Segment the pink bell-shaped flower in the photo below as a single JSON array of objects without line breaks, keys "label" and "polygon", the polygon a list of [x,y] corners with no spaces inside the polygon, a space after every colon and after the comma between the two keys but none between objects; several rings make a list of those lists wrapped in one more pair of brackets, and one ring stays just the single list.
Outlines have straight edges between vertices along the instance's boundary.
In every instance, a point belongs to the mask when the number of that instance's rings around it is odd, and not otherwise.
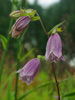
[{"label": "pink bell-shaped flower", "polygon": [[37,73],[40,66],[40,60],[36,58],[35,58],[31,60],[22,68],[22,69],[17,71],[17,73],[20,73],[19,76],[20,81],[22,78],[22,81],[28,84],[28,85],[32,83],[34,78]]},{"label": "pink bell-shaped flower", "polygon": [[48,40],[46,47],[46,51],[45,56],[46,61],[50,61],[50,63],[55,62],[55,63],[58,62],[59,59],[65,60],[64,59],[62,55],[62,42],[60,36],[56,33],[52,35],[51,35]]}]

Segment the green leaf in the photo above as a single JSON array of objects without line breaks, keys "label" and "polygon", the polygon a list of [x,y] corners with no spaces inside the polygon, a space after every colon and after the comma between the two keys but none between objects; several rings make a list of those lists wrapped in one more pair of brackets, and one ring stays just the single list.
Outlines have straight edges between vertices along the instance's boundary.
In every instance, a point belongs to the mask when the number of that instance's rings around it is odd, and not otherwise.
[{"label": "green leaf", "polygon": [[[20,59],[20,63],[21,62],[27,58],[33,51],[35,49],[32,48],[31,50]],[[7,76],[9,72],[13,70],[16,65],[17,67],[17,63],[16,63],[12,65],[10,70],[8,70],[8,72],[3,76],[2,74],[2,80],[6,79],[6,75]]]},{"label": "green leaf", "polygon": [[22,100],[22,99],[36,90],[37,90],[46,86],[54,84],[54,82],[46,82],[48,83],[44,83],[40,85],[39,85],[33,89],[27,92],[21,96],[18,100]]},{"label": "green leaf", "polygon": [[4,36],[0,34],[0,36],[2,43],[4,49],[6,49],[7,40],[5,36],[4,38]]},{"label": "green leaf", "polygon": [[55,30],[65,22],[65,21],[62,22],[53,27],[48,33],[49,34],[54,33],[58,30]]},{"label": "green leaf", "polygon": [[[72,92],[74,88],[73,85],[73,81],[71,80],[69,80],[67,84],[69,85],[69,92]],[[65,70],[69,78],[71,78],[72,77],[68,70]],[[72,97],[70,98],[69,96],[69,100],[74,100],[74,97]]]},{"label": "green leaf", "polygon": [[13,75],[15,75],[16,72],[15,71],[7,78],[6,78],[2,85],[1,84],[0,90],[0,92],[2,88],[3,89],[6,84]]},{"label": "green leaf", "polygon": [[40,17],[38,16],[34,16],[31,20],[31,21],[35,21],[40,19]]},{"label": "green leaf", "polygon": [[9,81],[7,91],[7,100],[12,100],[11,89],[12,85],[13,75],[11,75],[11,78],[10,76]]},{"label": "green leaf", "polygon": [[75,96],[75,90],[74,92],[68,93],[67,93],[61,97],[68,97]]},{"label": "green leaf", "polygon": [[21,62],[26,58],[32,53],[34,49],[32,48],[31,50],[20,59],[20,63]]},{"label": "green leaf", "polygon": [[75,79],[75,77],[70,77],[72,78],[67,78],[63,80],[59,81],[59,85],[66,81],[72,80]]}]

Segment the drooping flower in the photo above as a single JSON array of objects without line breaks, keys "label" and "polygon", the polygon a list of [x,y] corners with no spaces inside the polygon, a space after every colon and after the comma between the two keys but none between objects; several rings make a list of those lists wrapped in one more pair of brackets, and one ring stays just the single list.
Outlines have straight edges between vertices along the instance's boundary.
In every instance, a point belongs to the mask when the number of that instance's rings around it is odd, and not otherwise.
[{"label": "drooping flower", "polygon": [[28,16],[22,16],[24,17],[20,17],[15,23],[12,27],[12,28],[9,34],[13,35],[11,36],[15,38],[20,36],[24,30],[25,30],[28,25],[30,21],[30,17]]},{"label": "drooping flower", "polygon": [[46,47],[46,51],[45,56],[46,61],[48,61],[49,59],[50,63],[55,62],[55,63],[58,62],[59,59],[65,60],[64,59],[62,55],[62,42],[60,36],[56,33],[52,35],[51,35],[48,40]]},{"label": "drooping flower", "polygon": [[32,83],[34,78],[37,73],[40,66],[40,60],[36,58],[35,58],[31,60],[22,68],[22,69],[17,71],[17,73],[20,73],[19,76],[20,81],[22,78],[22,81],[28,84],[28,85]]},{"label": "drooping flower", "polygon": [[17,10],[12,12],[11,12],[9,16],[12,18],[17,18],[22,16],[20,15],[24,12],[23,11]]}]

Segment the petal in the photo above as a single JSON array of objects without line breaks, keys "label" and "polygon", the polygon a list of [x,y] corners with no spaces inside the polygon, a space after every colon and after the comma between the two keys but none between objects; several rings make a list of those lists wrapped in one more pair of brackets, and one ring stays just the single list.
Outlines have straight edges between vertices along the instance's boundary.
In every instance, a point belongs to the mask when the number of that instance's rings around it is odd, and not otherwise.
[{"label": "petal", "polygon": [[55,63],[58,62],[59,58],[57,58],[52,52],[49,57],[49,59],[50,63],[55,62]]},{"label": "petal", "polygon": [[11,33],[13,38],[15,38],[21,35],[23,31],[24,31],[26,27],[20,31],[16,31],[15,28],[14,24],[11,31]]},{"label": "petal", "polygon": [[21,69],[22,70],[16,71],[19,73],[20,71],[19,78],[19,79],[23,79],[21,80],[29,85],[31,83],[32,83],[33,80],[38,71],[40,64],[40,60],[36,58],[35,58],[31,60]]},{"label": "petal", "polygon": [[52,35],[51,35],[49,39],[48,40],[46,48],[45,59],[50,61],[51,62],[57,62],[60,58],[62,55],[62,44],[60,36],[56,33]]},{"label": "petal", "polygon": [[50,36],[50,38],[48,40],[46,47],[45,59],[48,60],[49,59],[49,55],[51,52],[51,46],[52,36]]},{"label": "petal", "polygon": [[29,16],[22,16],[24,17],[20,17],[15,24],[15,29],[18,31],[22,30],[24,28],[29,24],[30,20]]},{"label": "petal", "polygon": [[61,55],[61,60],[65,61],[64,57],[62,56]]},{"label": "petal", "polygon": [[17,73],[19,73],[23,70],[21,69],[16,72]]},{"label": "petal", "polygon": [[23,70],[24,68],[24,72],[26,76],[27,74],[30,75],[31,75],[39,68],[40,64],[40,60],[36,58],[31,60],[24,66]]},{"label": "petal", "polygon": [[62,53],[62,44],[60,36],[56,33],[56,34],[53,35],[51,45],[51,50],[55,56],[56,55],[59,59],[61,57]]},{"label": "petal", "polygon": [[32,77],[33,76],[26,76],[22,78],[22,80],[25,84],[26,82],[28,86],[30,84],[33,82]]}]

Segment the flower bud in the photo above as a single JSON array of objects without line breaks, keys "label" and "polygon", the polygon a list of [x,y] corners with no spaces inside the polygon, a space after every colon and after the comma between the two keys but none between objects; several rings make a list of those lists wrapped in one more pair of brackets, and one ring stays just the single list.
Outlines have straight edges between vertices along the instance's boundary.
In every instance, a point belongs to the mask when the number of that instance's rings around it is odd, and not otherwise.
[{"label": "flower bud", "polygon": [[47,43],[45,57],[46,61],[49,60],[51,62],[49,63],[56,62],[54,63],[58,62],[59,59],[65,60],[64,59],[62,55],[62,44],[60,36],[56,33],[56,34],[51,35],[50,38],[49,38]]},{"label": "flower bud", "polygon": [[19,31],[23,29],[28,25],[30,21],[30,17],[28,16],[22,16],[24,17],[20,17],[15,24],[15,28],[18,32]]},{"label": "flower bud", "polygon": [[22,69],[17,71],[17,73],[20,73],[19,76],[20,81],[22,78],[22,81],[28,84],[28,85],[32,83],[34,78],[37,73],[40,66],[40,60],[36,58],[35,58],[31,60],[22,68]]},{"label": "flower bud", "polygon": [[25,30],[28,25],[30,21],[30,17],[28,16],[22,16],[24,17],[20,17],[15,23],[12,27],[12,28],[9,34],[13,35],[11,36],[15,38],[20,36],[24,30]]},{"label": "flower bud", "polygon": [[9,16],[12,18],[17,18],[22,16],[20,15],[24,12],[22,11],[19,10],[11,12]]}]

